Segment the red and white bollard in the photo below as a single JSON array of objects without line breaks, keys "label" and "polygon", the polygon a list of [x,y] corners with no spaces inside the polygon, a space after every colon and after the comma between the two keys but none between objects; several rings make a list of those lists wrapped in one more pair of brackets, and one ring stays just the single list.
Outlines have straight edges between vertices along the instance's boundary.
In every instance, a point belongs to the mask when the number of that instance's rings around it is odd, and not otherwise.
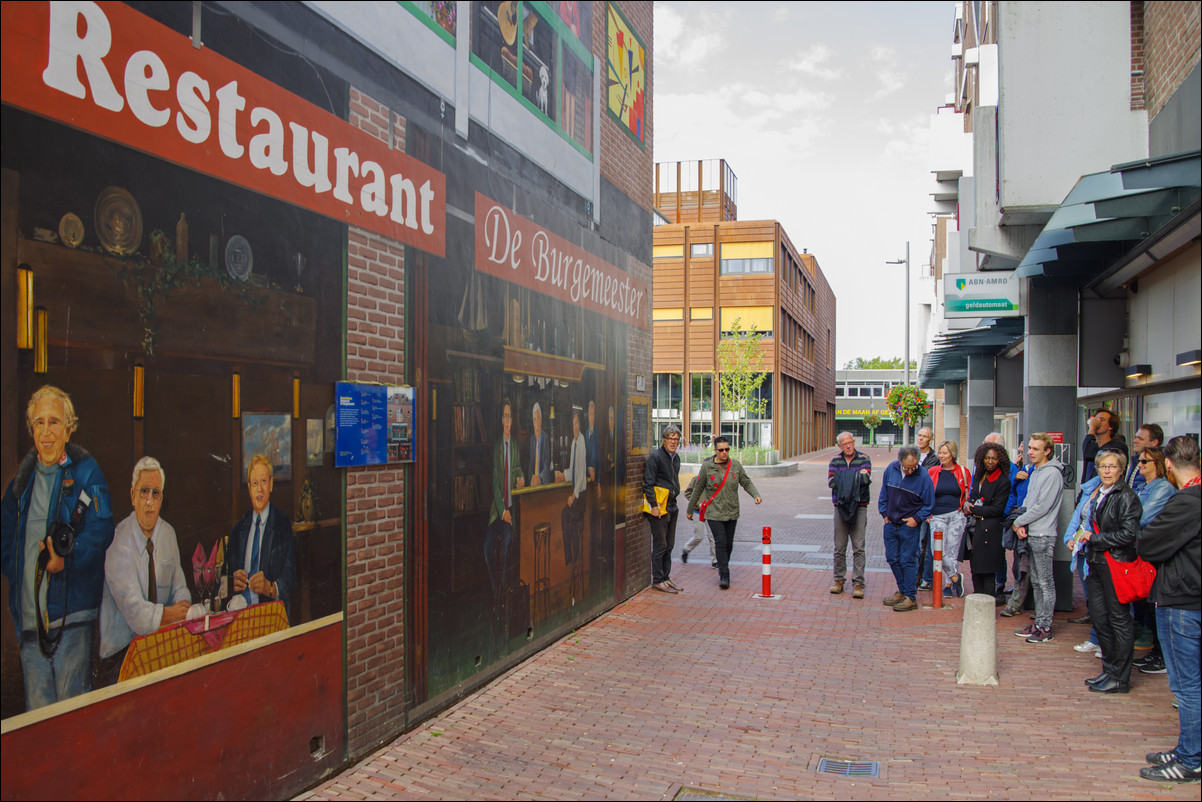
[{"label": "red and white bollard", "polygon": [[762,593],[754,595],[753,598],[768,599],[777,599],[782,598],[778,595],[773,595],[771,591],[771,527],[765,526],[763,529],[762,540],[763,544],[762,571]]},{"label": "red and white bollard", "polygon": [[934,609],[942,609],[942,566],[943,532],[935,529],[932,533],[933,561],[933,594],[932,605]]}]

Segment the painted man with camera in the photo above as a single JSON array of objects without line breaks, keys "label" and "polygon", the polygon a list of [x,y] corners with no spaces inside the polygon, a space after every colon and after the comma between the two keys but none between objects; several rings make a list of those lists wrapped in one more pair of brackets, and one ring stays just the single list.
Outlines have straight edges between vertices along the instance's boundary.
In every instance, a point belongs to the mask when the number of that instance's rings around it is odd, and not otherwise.
[{"label": "painted man with camera", "polygon": [[0,566],[9,583],[9,606],[20,639],[20,652],[27,711],[92,690],[91,656],[104,579],[104,558],[115,532],[108,487],[97,462],[83,449],[68,442],[79,424],[69,395],[47,384],[33,394],[26,409],[27,423],[35,448],[23,459],[3,498],[0,520]]}]

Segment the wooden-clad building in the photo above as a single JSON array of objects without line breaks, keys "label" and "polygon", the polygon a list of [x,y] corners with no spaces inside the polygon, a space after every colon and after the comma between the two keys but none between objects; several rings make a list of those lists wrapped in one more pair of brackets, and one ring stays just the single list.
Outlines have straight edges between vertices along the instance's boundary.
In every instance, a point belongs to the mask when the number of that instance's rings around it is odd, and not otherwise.
[{"label": "wooden-clad building", "polygon": [[[835,297],[815,257],[796,247],[780,223],[774,220],[741,221],[737,219],[737,179],[724,160],[661,163],[656,165],[655,200],[661,219],[654,233],[653,263],[654,379],[650,392],[656,435],[671,423],[681,427],[693,445],[708,445],[715,433],[733,435],[736,443],[776,448],[785,457],[811,451],[834,442]],[[761,341],[766,377],[759,394],[768,402],[764,414],[751,418],[723,408],[718,383],[718,346],[722,338],[730,335],[736,322],[744,332],[754,328],[765,335]]]}]

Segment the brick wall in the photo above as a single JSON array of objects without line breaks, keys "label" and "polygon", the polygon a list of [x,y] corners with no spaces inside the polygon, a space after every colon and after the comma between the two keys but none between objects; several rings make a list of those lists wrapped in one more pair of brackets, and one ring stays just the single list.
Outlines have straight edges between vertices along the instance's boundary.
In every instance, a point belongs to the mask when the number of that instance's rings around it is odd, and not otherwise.
[{"label": "brick wall", "polygon": [[[348,753],[355,755],[395,733],[398,723],[403,720],[405,677],[404,656],[404,470],[395,467],[373,466],[348,469],[346,477],[347,591],[346,650]],[[397,242],[352,226],[348,230],[347,341],[347,381],[404,384],[404,247]],[[352,88],[350,94],[350,122],[401,151],[405,146],[405,122],[386,107]]]},{"label": "brick wall", "polygon": [[1134,0],[1130,4],[1131,50],[1130,109],[1137,110],[1145,108],[1145,29],[1144,25],[1145,3],[1141,0]]},{"label": "brick wall", "polygon": [[[652,147],[654,130],[653,100],[654,64],[652,55],[653,31],[653,2],[620,2],[615,4],[641,40],[648,53],[644,104],[645,147],[641,147],[609,112],[605,105],[601,110],[600,135],[601,174],[640,206],[650,211],[652,207],[653,179],[654,172]],[[605,78],[607,38],[607,8],[609,3],[597,2],[593,4],[593,52],[598,55],[598,68],[604,72],[601,83],[604,103],[606,82]]]},{"label": "brick wall", "polygon": [[1199,60],[1200,46],[1200,5],[1194,0],[1167,2],[1150,0],[1145,2],[1143,15],[1145,66],[1144,89],[1149,119],[1154,119]]}]

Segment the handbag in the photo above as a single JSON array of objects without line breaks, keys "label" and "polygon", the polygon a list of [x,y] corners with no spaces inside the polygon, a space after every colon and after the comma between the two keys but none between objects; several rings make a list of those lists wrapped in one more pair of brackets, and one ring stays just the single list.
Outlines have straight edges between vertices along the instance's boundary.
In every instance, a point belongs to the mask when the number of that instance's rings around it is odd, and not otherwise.
[{"label": "handbag", "polygon": [[[669,488],[655,486],[654,489],[657,506],[662,513],[666,509],[669,492]],[[642,506],[642,512],[650,515],[654,515],[652,509],[648,503],[644,494]]]},{"label": "handbag", "polygon": [[1118,601],[1124,604],[1148,598],[1156,576],[1156,568],[1150,563],[1138,557],[1132,562],[1121,562],[1114,559],[1108,551],[1106,557]]},{"label": "handbag", "polygon": [[721,490],[724,485],[726,480],[729,475],[731,464],[731,460],[728,459],[726,471],[721,482],[710,497],[699,507],[699,515],[700,521],[705,522],[705,513],[707,508]]}]

